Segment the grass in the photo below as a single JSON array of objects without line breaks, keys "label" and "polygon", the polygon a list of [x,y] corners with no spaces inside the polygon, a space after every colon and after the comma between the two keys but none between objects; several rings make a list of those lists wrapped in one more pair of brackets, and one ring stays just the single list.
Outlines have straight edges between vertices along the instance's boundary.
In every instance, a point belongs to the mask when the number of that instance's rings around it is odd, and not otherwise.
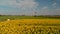
[{"label": "grass", "polygon": [[0,17],[0,21],[4,21],[8,19],[14,20],[17,19],[60,19],[60,16],[25,16],[13,15],[3,15],[1,16]]}]

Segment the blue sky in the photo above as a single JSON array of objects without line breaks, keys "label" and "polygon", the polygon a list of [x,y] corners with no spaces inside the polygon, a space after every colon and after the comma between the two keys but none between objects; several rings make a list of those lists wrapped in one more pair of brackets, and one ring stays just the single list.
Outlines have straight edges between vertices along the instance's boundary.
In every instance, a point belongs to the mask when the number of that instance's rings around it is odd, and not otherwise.
[{"label": "blue sky", "polygon": [[40,15],[60,15],[60,0],[0,0],[0,14],[9,15],[24,15],[22,14],[29,15],[35,15],[34,11],[35,12],[38,12],[35,14]]}]

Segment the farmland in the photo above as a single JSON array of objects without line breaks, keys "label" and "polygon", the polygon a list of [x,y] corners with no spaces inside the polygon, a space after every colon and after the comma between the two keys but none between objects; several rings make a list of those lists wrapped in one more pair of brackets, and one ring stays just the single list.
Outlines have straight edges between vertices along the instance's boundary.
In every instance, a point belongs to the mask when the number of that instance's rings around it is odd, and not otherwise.
[{"label": "farmland", "polygon": [[[26,16],[0,16],[0,34],[60,34],[60,19],[55,18],[51,19],[53,18],[49,18],[43,17],[45,18],[41,17],[38,17],[34,16],[36,17],[30,16],[32,17]],[[11,19],[9,21],[6,19]]]},{"label": "farmland", "polygon": [[0,21],[4,21],[8,19],[14,20],[17,19],[60,19],[60,18],[59,14],[58,16],[49,16],[51,15],[43,16],[26,16],[14,15],[0,15]]}]

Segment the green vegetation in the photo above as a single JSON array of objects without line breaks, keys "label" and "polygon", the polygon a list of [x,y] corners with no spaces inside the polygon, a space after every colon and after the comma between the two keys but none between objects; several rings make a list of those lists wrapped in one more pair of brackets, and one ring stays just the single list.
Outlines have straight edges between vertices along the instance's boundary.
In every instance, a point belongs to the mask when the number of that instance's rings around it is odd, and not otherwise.
[{"label": "green vegetation", "polygon": [[0,15],[0,21],[4,21],[8,19],[14,20],[15,19],[60,19],[60,16],[49,16],[51,15],[41,16],[43,15],[38,16],[34,15],[36,16],[29,16],[21,15],[23,16],[15,15]]}]

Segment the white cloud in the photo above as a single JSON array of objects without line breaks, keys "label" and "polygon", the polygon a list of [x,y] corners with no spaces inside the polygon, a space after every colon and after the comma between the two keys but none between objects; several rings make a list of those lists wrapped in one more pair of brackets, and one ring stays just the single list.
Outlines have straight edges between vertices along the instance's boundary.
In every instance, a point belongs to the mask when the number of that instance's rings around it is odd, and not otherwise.
[{"label": "white cloud", "polygon": [[[33,11],[38,11],[34,9],[36,8],[35,7],[39,6],[38,5],[35,1],[34,3],[34,0],[0,0],[0,5],[6,5],[12,7],[21,9],[20,10],[20,12],[22,12],[26,14],[27,13],[32,14]],[[17,11],[18,11],[18,10],[17,9]]]},{"label": "white cloud", "polygon": [[52,11],[52,14],[55,15],[60,15],[60,9],[56,9]]},{"label": "white cloud", "polygon": [[48,7],[46,6],[42,8],[40,12],[41,15],[49,15],[50,14],[49,11]]},{"label": "white cloud", "polygon": [[54,6],[57,4],[55,3],[51,4]]},{"label": "white cloud", "polygon": [[44,6],[46,7],[41,8],[44,9],[48,9],[48,7]]},{"label": "white cloud", "polygon": [[40,12],[41,15],[60,15],[60,9],[57,8],[53,10],[50,10],[49,7],[46,6],[42,8]]},{"label": "white cloud", "polygon": [[[37,6],[36,2],[33,1],[35,0],[22,0],[24,1],[20,0],[6,0],[7,1],[0,1],[0,5],[8,5],[16,7],[22,7],[27,8],[25,7],[29,8],[32,8]],[[18,1],[20,2],[18,3],[17,1]]]},{"label": "white cloud", "polygon": [[57,4],[58,3],[54,3],[51,5],[55,8]]}]

